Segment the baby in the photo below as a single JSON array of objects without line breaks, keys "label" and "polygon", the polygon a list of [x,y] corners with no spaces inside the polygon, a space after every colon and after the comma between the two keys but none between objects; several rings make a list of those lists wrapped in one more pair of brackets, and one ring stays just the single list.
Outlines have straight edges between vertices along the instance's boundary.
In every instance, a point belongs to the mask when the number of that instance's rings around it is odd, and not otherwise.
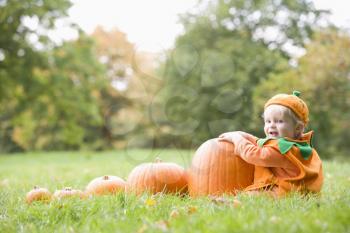
[{"label": "baby", "polygon": [[264,131],[267,137],[263,139],[259,139],[252,135],[244,132],[238,131],[225,133],[219,136],[219,140],[232,142],[235,146],[235,154],[239,156],[248,163],[255,165],[254,178],[254,183],[245,189],[247,191],[266,191],[276,197],[283,196],[292,191],[297,191],[303,193],[316,193],[320,192],[323,182],[322,163],[316,151],[311,145],[312,131],[304,134],[304,130],[309,120],[308,116],[309,114],[308,108],[304,101],[299,98],[300,92],[294,91],[292,95],[284,94],[279,94],[273,97],[265,104],[263,118],[264,116]]}]

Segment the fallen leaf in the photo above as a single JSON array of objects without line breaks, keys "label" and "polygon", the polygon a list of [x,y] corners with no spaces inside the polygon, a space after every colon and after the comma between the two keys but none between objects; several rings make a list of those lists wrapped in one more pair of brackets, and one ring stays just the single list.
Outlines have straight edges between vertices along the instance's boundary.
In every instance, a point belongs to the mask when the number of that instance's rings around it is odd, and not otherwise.
[{"label": "fallen leaf", "polygon": [[175,209],[171,211],[170,214],[170,218],[175,218],[179,216],[180,214],[178,210]]},{"label": "fallen leaf", "polygon": [[189,214],[193,214],[193,213],[197,212],[197,207],[193,206],[189,206],[187,212]]},{"label": "fallen leaf", "polygon": [[156,205],[156,200],[152,199],[153,198],[148,198],[147,200],[146,198],[145,205],[148,206],[152,206]]}]

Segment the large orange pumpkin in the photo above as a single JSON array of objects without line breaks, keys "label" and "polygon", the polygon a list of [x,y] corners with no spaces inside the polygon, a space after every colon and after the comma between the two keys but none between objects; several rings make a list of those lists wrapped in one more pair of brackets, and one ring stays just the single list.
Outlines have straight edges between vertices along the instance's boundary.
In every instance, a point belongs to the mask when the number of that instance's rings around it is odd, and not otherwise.
[{"label": "large orange pumpkin", "polygon": [[193,158],[191,166],[188,172],[188,185],[190,196],[215,195],[221,195],[225,193],[234,194],[237,190],[241,190],[253,183],[254,171],[254,166],[247,163],[238,156],[234,154],[234,147],[233,143],[217,140],[219,139],[211,139],[202,144],[197,150]]},{"label": "large orange pumpkin", "polygon": [[118,192],[126,190],[125,189],[126,183],[122,178],[115,176],[110,176],[107,175],[93,179],[87,186],[86,189],[86,193],[89,195],[99,195],[110,194],[114,194]]},{"label": "large orange pumpkin", "polygon": [[186,173],[184,169],[180,166],[174,163],[166,162],[162,162],[159,158],[153,163],[145,163],[138,166],[133,169],[129,175],[127,181],[127,192],[133,192],[139,194],[143,192],[149,192],[153,194],[161,192],[168,193],[183,193],[187,191],[187,184]]}]

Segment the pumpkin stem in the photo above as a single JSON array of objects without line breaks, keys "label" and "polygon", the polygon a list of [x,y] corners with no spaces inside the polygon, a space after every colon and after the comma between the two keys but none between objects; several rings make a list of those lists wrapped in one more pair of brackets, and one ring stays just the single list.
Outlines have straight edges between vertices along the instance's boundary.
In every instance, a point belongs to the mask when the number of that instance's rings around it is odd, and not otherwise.
[{"label": "pumpkin stem", "polygon": [[109,178],[108,174],[107,176],[106,174],[104,177],[103,175],[103,180],[108,180]]},{"label": "pumpkin stem", "polygon": [[38,189],[41,188],[37,185],[36,185],[32,188],[34,189]]},{"label": "pumpkin stem", "polygon": [[158,157],[155,158],[155,163],[159,163],[163,161]]}]

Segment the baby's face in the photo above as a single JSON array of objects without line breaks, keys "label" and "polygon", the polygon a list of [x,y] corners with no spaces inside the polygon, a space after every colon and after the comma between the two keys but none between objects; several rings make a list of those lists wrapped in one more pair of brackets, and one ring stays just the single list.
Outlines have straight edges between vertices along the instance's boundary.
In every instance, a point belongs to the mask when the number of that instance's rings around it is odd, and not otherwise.
[{"label": "baby's face", "polygon": [[288,116],[285,111],[286,107],[279,105],[270,105],[265,109],[264,114],[264,131],[267,137],[274,138],[287,137],[291,138],[295,138],[296,136],[296,125],[291,116]]}]

